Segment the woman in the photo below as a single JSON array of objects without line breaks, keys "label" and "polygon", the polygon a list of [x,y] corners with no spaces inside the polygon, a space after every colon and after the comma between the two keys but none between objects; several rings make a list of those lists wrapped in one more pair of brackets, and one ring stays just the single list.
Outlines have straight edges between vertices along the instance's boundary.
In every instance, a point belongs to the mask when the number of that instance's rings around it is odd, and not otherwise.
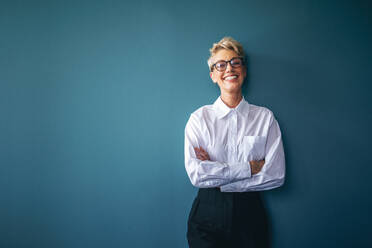
[{"label": "woman", "polygon": [[273,189],[280,186],[284,183],[285,171],[285,161],[280,129],[278,124],[272,112],[266,108],[250,104],[243,98],[241,89],[246,75],[246,69],[243,46],[231,37],[226,37],[211,47],[208,62],[210,70],[210,76],[213,82],[218,84],[220,91],[220,95],[213,105],[206,105],[192,113],[186,125],[185,132],[185,167],[192,184],[199,188],[198,194],[194,201],[189,215],[187,236],[190,247],[269,247],[269,240],[266,215],[258,191]]}]

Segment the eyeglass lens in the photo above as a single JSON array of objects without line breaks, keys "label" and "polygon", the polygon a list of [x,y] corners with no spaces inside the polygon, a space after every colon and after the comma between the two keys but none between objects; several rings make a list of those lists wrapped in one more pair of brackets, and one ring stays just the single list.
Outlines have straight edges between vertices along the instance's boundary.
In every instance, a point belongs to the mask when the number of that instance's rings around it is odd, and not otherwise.
[{"label": "eyeglass lens", "polygon": [[234,58],[229,61],[220,61],[215,64],[215,66],[218,71],[222,71],[226,70],[227,66],[227,63],[230,63],[231,66],[235,68],[237,68],[241,66],[242,65],[242,61],[241,58]]}]

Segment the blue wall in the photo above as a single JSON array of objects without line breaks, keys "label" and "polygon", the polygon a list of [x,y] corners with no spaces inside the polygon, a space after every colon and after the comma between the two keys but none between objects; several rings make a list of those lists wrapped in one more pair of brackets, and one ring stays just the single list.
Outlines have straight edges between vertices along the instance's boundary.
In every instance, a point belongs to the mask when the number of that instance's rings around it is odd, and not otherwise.
[{"label": "blue wall", "polygon": [[89,247],[187,247],[185,235],[187,216],[196,190],[189,182],[183,164],[183,131],[189,114],[201,105],[210,104],[217,98],[219,91],[209,78],[206,61],[211,44],[228,35],[242,42],[249,55],[249,77],[244,89],[245,98],[251,103],[268,107],[274,112],[281,126],[287,159],[287,179],[284,187],[263,194],[272,224],[273,247],[365,247],[372,244],[372,232],[370,226],[372,202],[370,180],[372,169],[370,152],[371,128],[371,71],[372,45],[371,3],[367,1],[304,0],[300,1],[157,1],[0,1],[0,247],[76,248]]}]

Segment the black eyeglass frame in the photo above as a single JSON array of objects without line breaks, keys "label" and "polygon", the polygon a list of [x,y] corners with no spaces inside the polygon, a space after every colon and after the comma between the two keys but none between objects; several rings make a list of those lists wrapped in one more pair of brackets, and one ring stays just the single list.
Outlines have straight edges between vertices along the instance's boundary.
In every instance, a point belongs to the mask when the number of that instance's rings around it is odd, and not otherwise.
[{"label": "black eyeglass frame", "polygon": [[[242,57],[234,57],[228,61],[222,60],[220,60],[215,63],[211,66],[211,70],[212,72],[215,67],[217,71],[222,72],[226,70],[227,66],[228,62],[229,63],[231,67],[235,68],[239,68],[239,67],[244,65],[245,63],[244,58]],[[226,67],[225,70],[221,71],[220,71],[216,68],[216,64],[220,62],[224,62],[226,63]],[[237,58],[241,60],[241,65],[237,66],[235,66],[231,64],[232,60],[237,59]]]}]

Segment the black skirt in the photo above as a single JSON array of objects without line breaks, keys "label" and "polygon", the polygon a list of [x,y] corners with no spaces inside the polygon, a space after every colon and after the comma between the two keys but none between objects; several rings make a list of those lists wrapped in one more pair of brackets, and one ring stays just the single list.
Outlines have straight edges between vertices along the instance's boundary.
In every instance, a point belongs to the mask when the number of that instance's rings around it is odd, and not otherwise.
[{"label": "black skirt", "polygon": [[221,192],[219,188],[200,188],[192,206],[188,220],[188,224],[187,237],[190,248],[215,248],[222,247],[226,248],[253,247],[267,248],[270,247],[269,227],[267,215],[259,192]]}]

